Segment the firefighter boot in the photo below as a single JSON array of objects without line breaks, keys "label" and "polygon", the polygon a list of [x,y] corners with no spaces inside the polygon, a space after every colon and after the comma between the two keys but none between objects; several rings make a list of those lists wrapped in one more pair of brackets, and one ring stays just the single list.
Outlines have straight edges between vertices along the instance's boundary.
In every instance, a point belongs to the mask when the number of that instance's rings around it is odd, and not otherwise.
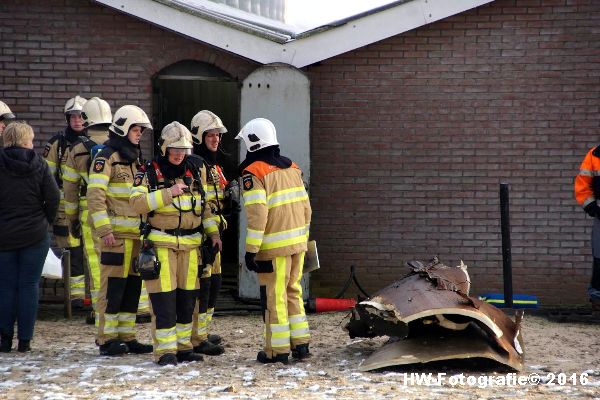
[{"label": "firefighter boot", "polygon": [[215,334],[208,334],[208,341],[215,345],[219,345],[222,343],[222,339],[219,335]]},{"label": "firefighter boot", "polygon": [[178,363],[176,355],[171,353],[166,353],[161,356],[157,362],[157,364],[161,366],[172,365],[177,365]]},{"label": "firefighter boot", "polygon": [[311,355],[309,351],[309,344],[301,344],[303,345],[298,345],[294,348],[292,350],[292,357],[296,359],[301,360],[310,357]]},{"label": "firefighter boot", "polygon": [[143,344],[134,339],[135,340],[128,341],[124,343],[127,345],[128,351],[129,353],[138,354],[142,354],[151,353],[153,350],[153,346],[149,344]]},{"label": "firefighter boot", "polygon": [[269,358],[266,353],[265,351],[260,351],[257,355],[257,361],[258,361],[264,364],[280,362],[284,364],[288,364],[289,360],[288,362],[289,353],[281,354],[276,354],[273,358]]},{"label": "firefighter boot", "polygon": [[203,357],[199,354],[197,354],[192,351],[178,351],[176,357],[177,361],[180,362],[192,362],[203,361]]},{"label": "firefighter boot", "polygon": [[100,355],[115,356],[124,354],[128,352],[128,348],[126,344],[121,341],[117,340],[110,340],[104,344],[99,346]]},{"label": "firefighter boot", "polygon": [[223,354],[225,350],[224,350],[223,346],[213,343],[209,340],[205,340],[198,345],[193,348],[194,352],[213,356],[219,355]]}]

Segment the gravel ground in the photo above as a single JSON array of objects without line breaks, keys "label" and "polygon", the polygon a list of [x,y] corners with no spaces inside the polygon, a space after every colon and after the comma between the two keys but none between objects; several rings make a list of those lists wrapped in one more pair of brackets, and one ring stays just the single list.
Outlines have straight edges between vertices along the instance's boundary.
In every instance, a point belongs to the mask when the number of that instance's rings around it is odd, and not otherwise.
[{"label": "gravel ground", "polygon": [[[81,315],[69,321],[58,317],[60,311],[45,305],[37,325],[31,353],[22,354],[15,351],[0,355],[0,399],[189,399],[193,398],[230,399],[420,399],[425,398],[482,399],[497,399],[600,398],[600,326],[596,324],[553,322],[541,316],[526,316],[523,324],[526,358],[524,371],[509,377],[527,379],[532,373],[541,376],[540,384],[485,385],[482,379],[496,379],[507,375],[496,366],[483,368],[464,363],[414,368],[395,368],[366,373],[358,372],[359,363],[384,343],[386,338],[351,340],[342,328],[348,316],[345,312],[308,315],[312,333],[311,351],[314,355],[306,361],[287,365],[261,365],[254,360],[262,340],[262,321],[259,314],[218,316],[215,320],[213,332],[223,335],[227,352],[223,356],[205,357],[204,362],[165,367],[154,365],[150,355],[130,355],[114,358],[100,357],[93,340],[94,328],[84,324]],[[416,381],[424,375],[410,375],[416,371],[420,373],[445,374],[443,383]],[[150,341],[149,324],[138,325],[140,341]]]}]

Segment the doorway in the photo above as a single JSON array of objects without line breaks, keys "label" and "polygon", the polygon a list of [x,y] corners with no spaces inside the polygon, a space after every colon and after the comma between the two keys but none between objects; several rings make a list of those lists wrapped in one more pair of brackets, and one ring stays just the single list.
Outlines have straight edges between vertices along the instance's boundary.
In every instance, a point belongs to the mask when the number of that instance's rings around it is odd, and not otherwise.
[{"label": "doorway", "polygon": [[[191,60],[184,60],[166,67],[153,77],[152,82],[153,92],[152,123],[155,128],[154,135],[154,154],[158,154],[159,150],[157,144],[162,128],[173,121],[178,121],[189,129],[192,117],[200,110],[210,110],[219,116],[228,130],[222,137],[221,147],[226,154],[218,154],[218,161],[228,179],[237,176],[237,167],[239,163],[239,142],[233,138],[239,133],[240,83],[224,71],[210,64]],[[239,235],[238,231],[239,215],[232,215],[228,220],[228,229],[223,232],[222,272],[223,282],[222,291],[237,291],[239,280],[238,275],[239,265],[238,250]]]}]

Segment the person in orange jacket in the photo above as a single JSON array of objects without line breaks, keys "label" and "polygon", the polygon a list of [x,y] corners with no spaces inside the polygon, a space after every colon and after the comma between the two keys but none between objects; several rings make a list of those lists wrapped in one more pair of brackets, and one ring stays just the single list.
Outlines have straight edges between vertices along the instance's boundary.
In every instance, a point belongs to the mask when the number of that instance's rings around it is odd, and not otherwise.
[{"label": "person in orange jacket", "polygon": [[575,179],[574,189],[577,202],[582,206],[584,210],[590,217],[594,218],[592,232],[592,253],[593,257],[592,276],[588,292],[592,305],[595,310],[600,310],[600,207],[597,202],[600,198],[600,145],[589,150],[581,163],[579,172]]}]

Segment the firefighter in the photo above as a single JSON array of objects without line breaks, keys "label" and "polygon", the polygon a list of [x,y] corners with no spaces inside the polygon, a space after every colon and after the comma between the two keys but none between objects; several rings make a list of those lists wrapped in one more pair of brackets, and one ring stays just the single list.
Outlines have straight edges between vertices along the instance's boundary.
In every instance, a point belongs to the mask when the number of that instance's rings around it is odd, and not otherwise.
[{"label": "firefighter", "polygon": [[248,122],[236,137],[243,140],[247,149],[246,157],[239,168],[242,179],[244,206],[247,216],[247,221],[245,265],[249,270],[257,273],[258,277],[265,330],[264,350],[258,353],[257,360],[262,363],[287,362],[291,350],[293,357],[300,360],[309,356],[309,328],[304,308],[300,282],[311,217],[311,209],[300,168],[287,157],[281,156],[275,127],[271,121],[263,118],[257,118]]},{"label": "firefighter", "polygon": [[0,137],[1,137],[5,127],[11,122],[15,119],[15,115],[14,115],[9,107],[4,102],[0,101]]},{"label": "firefighter", "polygon": [[82,309],[84,305],[85,288],[83,247],[80,238],[81,232],[72,230],[66,215],[63,185],[63,172],[69,147],[86,134],[81,113],[86,99],[79,96],[75,96],[67,101],[64,107],[64,113],[67,124],[66,128],[51,138],[44,148],[43,155],[57,183],[61,193],[61,200],[58,214],[54,222],[53,231],[57,246],[70,251],[70,289],[72,306],[76,309]]},{"label": "firefighter", "polygon": [[187,128],[178,122],[172,122],[163,128],[159,143],[162,154],[144,166],[136,176],[130,199],[131,204],[137,213],[148,214],[143,233],[144,251],[152,251],[156,260],[151,269],[142,271],[149,294],[153,316],[154,360],[160,365],[175,365],[179,362],[202,361],[202,356],[193,352],[191,340],[192,326],[192,316],[198,292],[198,276],[201,263],[198,251],[204,234],[210,237],[213,246],[220,251],[221,245],[218,228],[211,214],[211,207],[205,204],[206,180],[206,168],[187,159],[193,147],[191,134]]},{"label": "firefighter", "polygon": [[[225,190],[228,184],[222,169],[217,163],[217,154],[221,140],[221,135],[227,131],[220,118],[209,110],[202,110],[195,115],[191,122],[191,129],[194,145],[194,153],[202,158],[207,168],[207,200],[217,208],[213,212],[215,220],[221,233],[226,227],[223,210],[226,205],[225,193],[233,193]],[[222,281],[221,268],[221,252],[215,255],[214,261],[201,276],[197,310],[194,313],[192,340],[195,352],[210,355],[219,355],[224,353],[224,347],[220,345],[222,338],[218,335],[209,333],[209,326],[213,316],[216,302]]]},{"label": "firefighter", "polygon": [[600,311],[600,206],[597,204],[600,199],[600,145],[590,149],[584,158],[581,164],[579,174],[575,177],[574,189],[576,201],[580,204],[588,215],[593,218],[592,237],[592,254],[593,258],[591,282],[587,292],[591,303],[594,310]]},{"label": "firefighter", "polygon": [[105,146],[95,157],[90,168],[87,195],[89,215],[96,234],[101,238],[100,247],[100,286],[97,302],[97,342],[100,347],[100,354],[112,356],[129,352],[139,354],[152,352],[152,345],[138,343],[135,333],[135,322],[141,288],[141,278],[133,269],[133,261],[140,251],[140,216],[129,204],[129,196],[135,175],[140,165],[140,156],[139,143],[143,133],[153,129],[145,112],[135,105],[125,105],[116,111],[109,129],[109,139],[105,142]]},{"label": "firefighter", "polygon": [[99,151],[102,144],[108,140],[108,129],[112,120],[111,108],[106,101],[97,97],[93,97],[84,104],[82,110],[83,125],[86,130],[87,136],[81,136],[69,149],[66,162],[63,168],[63,181],[65,205],[65,212],[73,232],[81,231],[89,279],[89,285],[93,310],[88,318],[89,322],[93,324],[97,300],[97,295],[100,285],[99,246],[99,237],[93,234],[88,218],[87,196],[88,174],[92,159],[92,154]]}]

